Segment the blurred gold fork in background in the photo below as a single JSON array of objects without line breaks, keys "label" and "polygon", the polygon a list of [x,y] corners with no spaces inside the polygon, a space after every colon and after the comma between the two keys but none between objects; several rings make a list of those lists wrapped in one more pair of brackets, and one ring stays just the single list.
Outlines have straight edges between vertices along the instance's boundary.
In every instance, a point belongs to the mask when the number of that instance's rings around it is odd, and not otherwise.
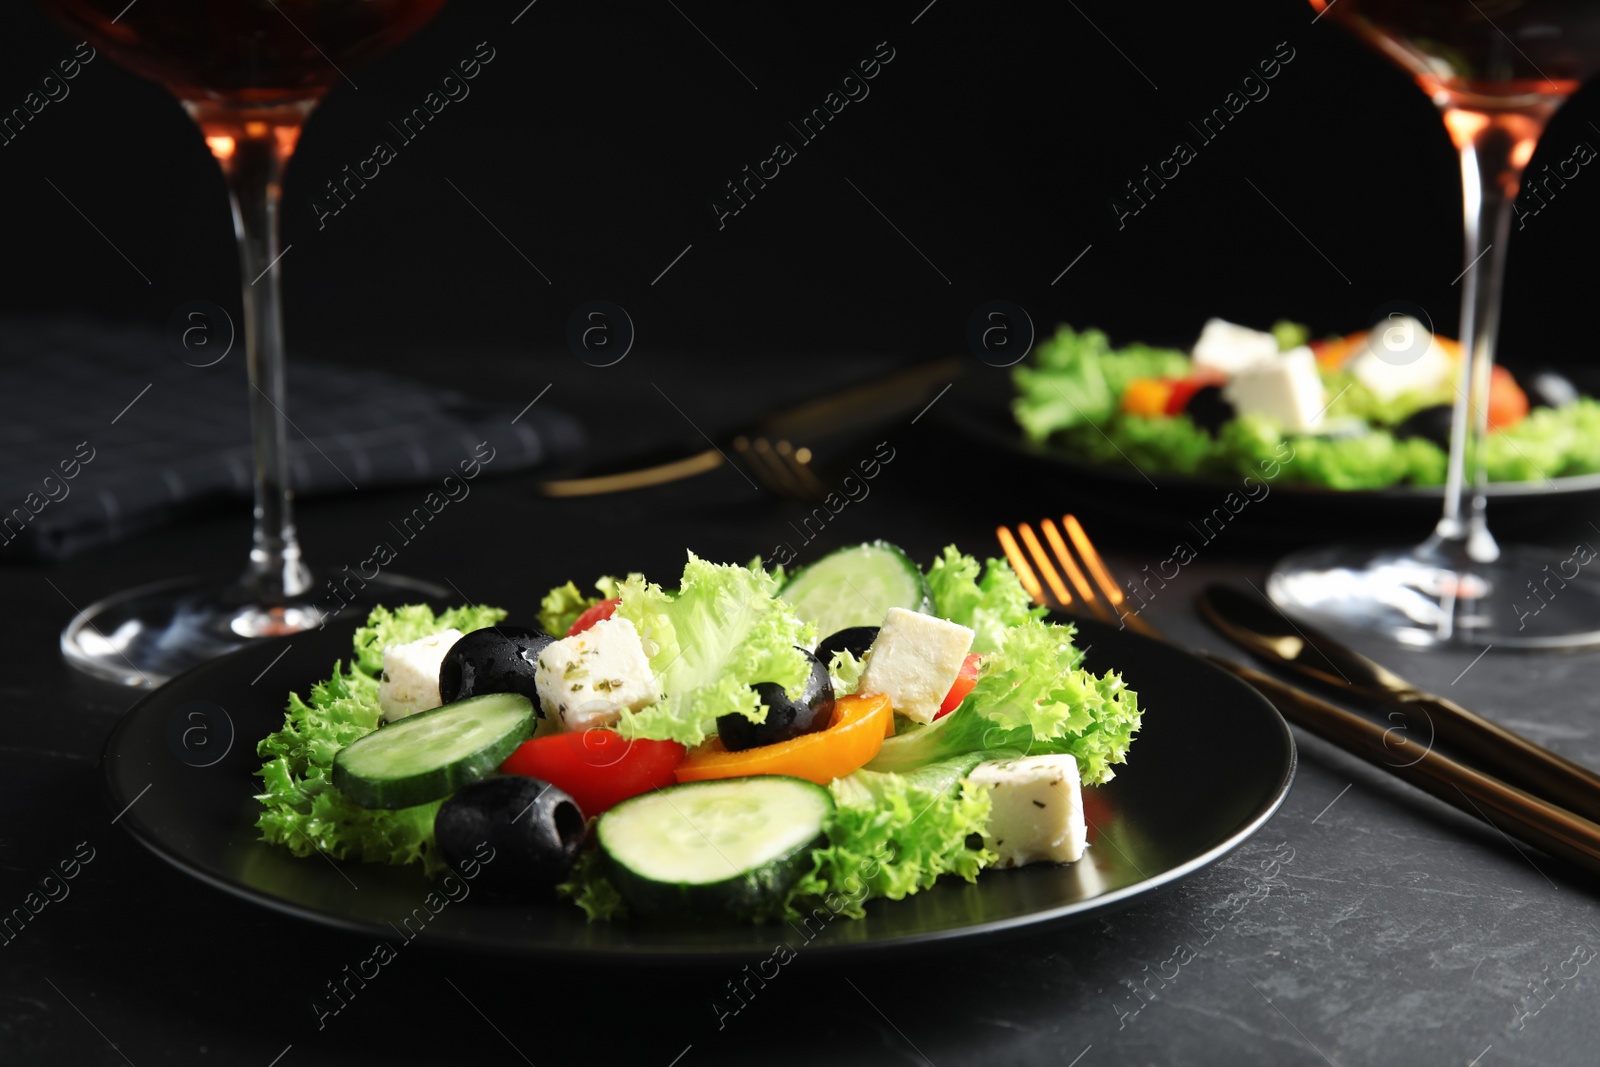
[{"label": "blurred gold fork in background", "polygon": [[1010,528],[1001,524],[995,533],[1021,583],[1036,603],[1069,614],[1090,614],[1104,622],[1111,623],[1160,639],[1159,631],[1125,606],[1126,598],[1076,517],[1069,513],[1062,518],[1066,539],[1051,518],[1042,519],[1040,526],[1053,554],[1047,552],[1030,523],[1018,523],[1018,534],[1029,555],[1025,556]]}]

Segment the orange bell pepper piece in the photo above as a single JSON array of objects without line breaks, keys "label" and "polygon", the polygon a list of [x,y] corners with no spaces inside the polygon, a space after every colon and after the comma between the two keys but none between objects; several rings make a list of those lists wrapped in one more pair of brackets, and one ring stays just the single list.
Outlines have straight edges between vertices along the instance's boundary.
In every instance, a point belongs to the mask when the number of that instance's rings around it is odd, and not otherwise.
[{"label": "orange bell pepper piece", "polygon": [[1368,331],[1359,331],[1342,337],[1328,340],[1311,341],[1309,345],[1321,370],[1329,372],[1339,371],[1351,359],[1360,353],[1367,341]]},{"label": "orange bell pepper piece", "polygon": [[827,729],[781,742],[738,751],[729,751],[718,737],[691,751],[675,771],[678,783],[762,775],[788,775],[825,785],[862,767],[877,755],[885,737],[893,733],[893,709],[888,696],[846,695],[836,698],[832,719]]},{"label": "orange bell pepper piece", "polygon": [[1136,378],[1129,381],[1121,399],[1120,407],[1124,413],[1149,418],[1162,417],[1173,390],[1172,384],[1167,380],[1155,378]]}]

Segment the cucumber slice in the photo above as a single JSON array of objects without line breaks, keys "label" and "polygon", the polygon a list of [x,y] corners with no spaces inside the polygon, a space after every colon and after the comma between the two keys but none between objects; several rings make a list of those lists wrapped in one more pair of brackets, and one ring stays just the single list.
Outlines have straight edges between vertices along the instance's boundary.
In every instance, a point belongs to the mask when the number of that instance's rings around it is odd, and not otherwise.
[{"label": "cucumber slice", "polygon": [[821,639],[853,626],[879,626],[891,606],[922,612],[932,612],[932,595],[921,569],[898,547],[882,540],[839,549],[796,573],[779,593],[802,619],[816,624]]},{"label": "cucumber slice", "polygon": [[530,735],[534,721],[534,707],[527,697],[512,693],[496,693],[475,697],[405,717],[360,738],[339,751],[333,761],[332,783],[360,807],[389,809],[404,808],[447,797],[464,786],[494,774],[502,762]]},{"label": "cucumber slice", "polygon": [[825,841],[824,827],[835,806],[828,789],[801,779],[783,776],[762,776],[686,783],[625,800],[601,816],[596,829],[599,850],[611,881],[631,905],[642,913],[725,910],[746,913],[784,893],[810,867],[810,850]]}]

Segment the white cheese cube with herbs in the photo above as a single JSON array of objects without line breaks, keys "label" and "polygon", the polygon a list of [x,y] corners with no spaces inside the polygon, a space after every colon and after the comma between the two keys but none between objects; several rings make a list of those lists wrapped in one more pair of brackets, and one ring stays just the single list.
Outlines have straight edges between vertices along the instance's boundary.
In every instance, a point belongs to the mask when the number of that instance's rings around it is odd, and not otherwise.
[{"label": "white cheese cube with herbs", "polygon": [[1213,318],[1207,321],[1191,353],[1195,368],[1217,370],[1229,375],[1275,360],[1279,353],[1279,345],[1274,335],[1240,326],[1218,318]]},{"label": "white cheese cube with herbs", "polygon": [[957,676],[975,637],[973,629],[929,615],[898,607],[889,610],[867,656],[856,692],[863,695],[888,695],[896,713],[921,724],[932,722]]},{"label": "white cheese cube with herbs", "polygon": [[408,643],[389,646],[383,650],[383,668],[379,681],[378,698],[383,717],[386,721],[393,721],[411,714],[439,707],[442,703],[438,685],[440,665],[451,647],[464,636],[454,628]]},{"label": "white cheese cube with herbs", "polygon": [[1077,758],[1069,754],[1034,756],[980,763],[967,778],[968,788],[985,787],[990,794],[991,808],[983,835],[985,847],[999,854],[994,867],[1016,867],[1038,862],[1071,863],[1082,857],[1087,839]]},{"label": "white cheese cube with herbs", "polygon": [[1223,388],[1223,395],[1241,415],[1263,416],[1276,422],[1287,432],[1303,433],[1315,430],[1320,423],[1328,402],[1314,355],[1308,347],[1301,346],[1282,354],[1276,361],[1247,369],[1234,375]]},{"label": "white cheese cube with herbs", "polygon": [[535,677],[536,688],[544,711],[559,730],[572,731],[608,726],[618,721],[623,710],[638,710],[659,700],[656,681],[639,635],[631,620],[614,617],[600,621],[585,631],[548,644],[538,655]]}]

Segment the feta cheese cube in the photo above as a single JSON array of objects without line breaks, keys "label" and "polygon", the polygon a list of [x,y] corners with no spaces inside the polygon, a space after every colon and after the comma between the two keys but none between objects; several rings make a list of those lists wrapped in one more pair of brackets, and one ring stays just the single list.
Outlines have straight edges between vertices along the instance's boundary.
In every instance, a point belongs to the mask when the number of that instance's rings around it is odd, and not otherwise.
[{"label": "feta cheese cube", "polygon": [[1301,346],[1284,353],[1273,362],[1258,365],[1235,374],[1223,388],[1223,395],[1241,415],[1259,415],[1276,421],[1289,433],[1304,433],[1317,429],[1328,403],[1314,354],[1307,346]]},{"label": "feta cheese cube", "polygon": [[379,683],[378,698],[383,717],[388,722],[414,713],[440,707],[442,702],[438,684],[440,664],[449,650],[464,635],[456,629],[448,629],[409,643],[387,646],[383,651],[383,668]]},{"label": "feta cheese cube", "polygon": [[614,617],[600,621],[585,631],[546,645],[537,658],[535,684],[543,709],[559,730],[573,731],[608,726],[620,720],[622,710],[637,710],[659,700],[658,686],[638,632],[630,620]]},{"label": "feta cheese cube", "polygon": [[973,629],[932,616],[897,607],[890,609],[868,653],[856,692],[863,695],[888,695],[895,712],[921,724],[931,722],[955,680],[975,637]]},{"label": "feta cheese cube", "polygon": [[1382,400],[1391,400],[1407,391],[1438,392],[1447,389],[1457,369],[1456,362],[1421,322],[1408,316],[1396,316],[1371,331],[1366,344],[1345,368],[1358,380]]},{"label": "feta cheese cube", "polygon": [[1279,345],[1274,335],[1236,325],[1219,318],[1212,318],[1206,322],[1191,354],[1196,369],[1205,368],[1221,371],[1230,375],[1260,364],[1273,362],[1279,355]]},{"label": "feta cheese cube", "polygon": [[987,787],[991,800],[990,814],[983,834],[985,847],[998,853],[995,867],[1015,867],[1037,862],[1072,863],[1082,857],[1087,840],[1077,759],[1069,754],[1035,756],[980,763],[967,778],[968,787]]}]

